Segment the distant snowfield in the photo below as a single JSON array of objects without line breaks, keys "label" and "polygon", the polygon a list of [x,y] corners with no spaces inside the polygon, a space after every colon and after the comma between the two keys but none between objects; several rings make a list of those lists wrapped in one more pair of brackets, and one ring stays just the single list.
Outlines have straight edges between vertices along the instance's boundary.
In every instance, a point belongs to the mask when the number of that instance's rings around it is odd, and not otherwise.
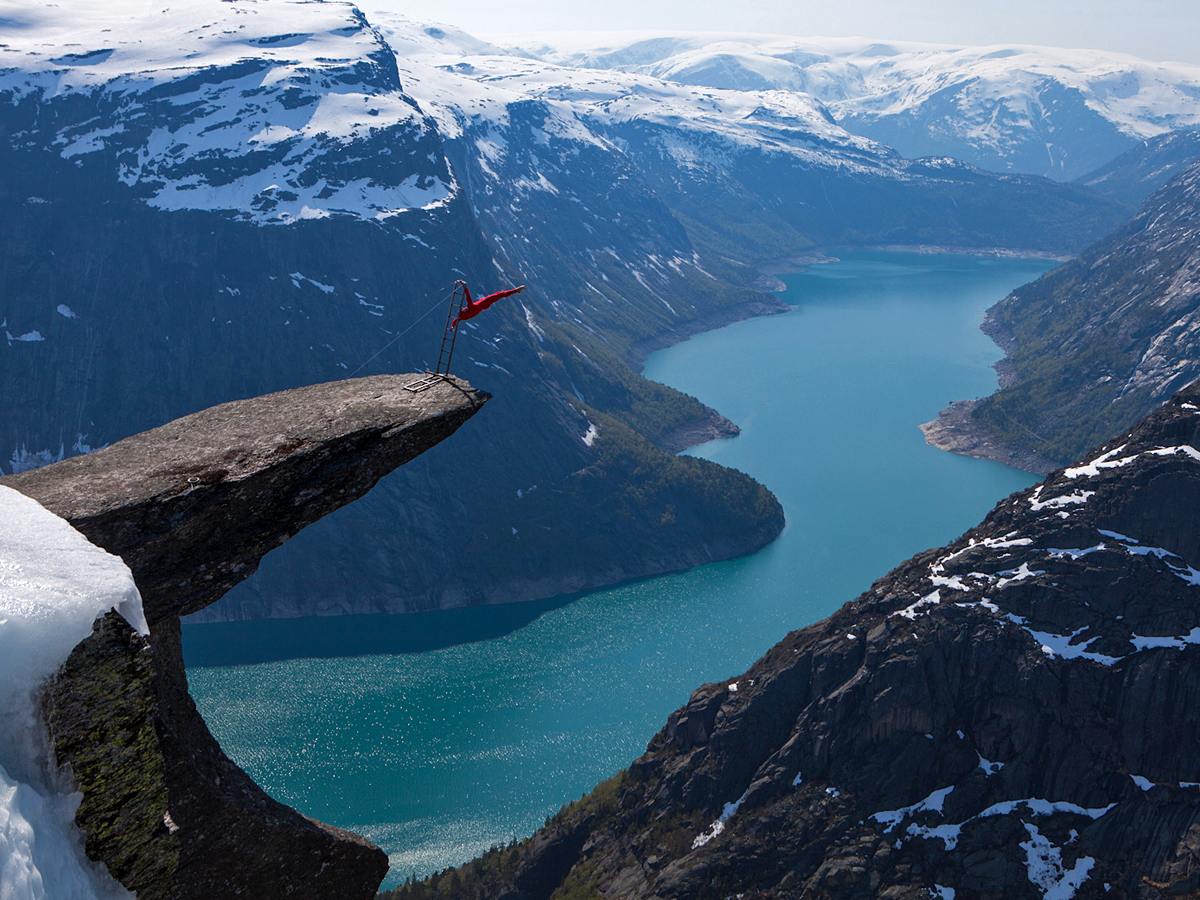
[{"label": "distant snowfield", "polygon": [[86,95],[100,112],[74,122],[66,113],[51,142],[68,160],[103,151],[115,159],[119,180],[140,191],[150,205],[165,209],[225,210],[258,222],[282,223],[339,214],[382,220],[405,210],[439,206],[454,192],[452,180],[436,158],[397,172],[388,147],[432,138],[429,123],[396,81],[390,50],[357,9],[350,4],[309,0],[192,0],[180,2],[61,0],[52,6],[0,2],[0,100],[59,102]]},{"label": "distant snowfield", "polygon": [[[649,74],[579,67],[517,55],[454,28],[381,13],[374,19],[396,53],[405,88],[437,122],[444,137],[459,138],[468,130],[475,134],[478,152],[485,160],[507,152],[503,133],[509,123],[509,106],[524,100],[539,100],[551,114],[541,128],[550,136],[611,146],[594,128],[636,121],[662,125],[708,142],[707,149],[682,143],[670,149],[685,163],[722,166],[721,145],[733,150],[753,148],[797,156],[814,165],[875,169],[892,151],[836,125],[823,104],[808,94],[785,90],[738,91],[678,83]],[[478,137],[481,130],[492,132],[492,137]]]},{"label": "distant snowfield", "polygon": [[1130,140],[1142,140],[1175,129],[1200,127],[1200,66],[1146,61],[1119,53],[1015,45],[973,47],[824,38],[782,38],[778,36],[646,32],[642,33],[549,33],[529,35],[490,35],[492,41],[514,53],[565,66],[643,74],[680,83],[732,90],[803,92],[823,104],[835,120],[875,137],[907,131],[929,143],[969,148],[1000,161],[1037,142],[1044,146],[1046,173],[1053,176],[1078,175],[1078,140],[1097,124],[1086,120],[1090,114]]},{"label": "distant snowfield", "polygon": [[147,632],[139,595],[127,566],[118,558],[92,545],[65,521],[13,489],[0,487],[0,618],[0,896],[8,900],[114,900],[131,897],[101,866],[86,860],[82,836],[73,822],[79,799],[65,776],[50,766],[47,732],[40,713],[40,692],[77,644],[91,633],[94,620],[114,607],[143,634]]},{"label": "distant snowfield", "polygon": [[[441,140],[469,136],[485,165],[507,153],[505,134],[514,105],[533,100],[545,108],[544,136],[620,149],[601,131],[633,121],[674,130],[663,146],[682,166],[723,167],[732,153],[749,148],[795,156],[806,164],[877,171],[899,155],[953,157],[1000,171],[1034,172],[1066,180],[1107,161],[1134,142],[1174,129],[1200,127],[1200,66],[1149,62],[1119,54],[1034,47],[965,47],[727,34],[619,33],[496,35],[489,42],[457,29],[378,12],[369,20],[350,3],[315,0],[61,0],[53,5],[0,0],[0,104],[19,110],[8,133],[17,144],[49,146],[77,166],[98,159],[148,204],[161,209],[218,211],[261,224],[285,224],[340,215],[382,221],[406,211],[439,208],[461,191],[443,155]],[[530,176],[526,190],[554,190],[548,180]]]},{"label": "distant snowfield", "polygon": [[682,83],[740,90],[782,90],[808,93],[841,116],[849,112],[891,114],[912,108],[951,85],[970,81],[979,100],[1003,100],[1015,109],[1040,80],[1051,79],[1082,92],[1089,107],[1139,137],[1150,137],[1175,128],[1200,126],[1200,66],[1180,63],[1159,63],[1107,51],[1074,50],[1022,45],[971,47],[903,42],[869,42],[853,38],[782,38],[775,35],[634,33],[545,33],[529,35],[490,35],[491,41],[514,52],[561,65],[641,73]]}]

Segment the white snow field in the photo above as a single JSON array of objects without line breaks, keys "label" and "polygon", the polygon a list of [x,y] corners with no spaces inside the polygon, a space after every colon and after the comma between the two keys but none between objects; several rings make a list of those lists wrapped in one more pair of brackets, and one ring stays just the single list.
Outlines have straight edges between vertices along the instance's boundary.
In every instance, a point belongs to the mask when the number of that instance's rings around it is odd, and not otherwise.
[{"label": "white snow field", "polygon": [[788,91],[810,95],[852,131],[884,140],[883,134],[909,137],[915,146],[967,149],[996,168],[1034,164],[1029,158],[1018,164],[1017,157],[1035,147],[1033,160],[1043,157],[1044,173],[1056,178],[1083,175],[1080,140],[1102,131],[1140,141],[1175,129],[1200,127],[1200,65],[1152,61],[1114,52],[1014,45],[976,47],[863,40],[859,38],[794,38],[769,35],[645,32],[490,35],[489,39],[509,52],[558,65],[645,75],[684,84],[740,91]]},{"label": "white snow field", "polygon": [[[440,206],[455,190],[441,159],[428,160],[431,126],[396,80],[392,54],[378,33],[352,4],[309,0],[190,0],[174,3],[140,0],[61,0],[52,5],[0,0],[0,101],[54,103],[67,110],[74,96],[103,112],[76,120],[68,113],[30,129],[56,128],[52,144],[69,160],[103,152],[123,183],[139,190],[152,207],[228,211],[261,224],[279,224],[340,214],[379,220],[407,210]],[[401,149],[419,151],[419,158],[409,160]]]},{"label": "white snow field", "polygon": [[0,897],[4,900],[114,900],[131,896],[100,866],[85,859],[83,839],[73,821],[79,798],[65,774],[55,769],[50,759],[48,734],[39,712],[39,695],[46,682],[66,660],[75,646],[91,633],[95,619],[114,607],[140,632],[147,633],[140,596],[124,561],[93,545],[65,521],[13,489],[0,486]]}]

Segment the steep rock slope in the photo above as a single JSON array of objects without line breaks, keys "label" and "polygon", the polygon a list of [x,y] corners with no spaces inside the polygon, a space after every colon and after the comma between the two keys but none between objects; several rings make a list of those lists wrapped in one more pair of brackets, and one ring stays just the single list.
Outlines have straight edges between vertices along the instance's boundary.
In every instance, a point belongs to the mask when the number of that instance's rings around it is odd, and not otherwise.
[{"label": "steep rock slope", "polygon": [[907,157],[948,156],[994,171],[1043,175],[1063,181],[1080,177],[1147,138],[1200,124],[1196,88],[1200,81],[1200,70],[1194,65],[1152,62],[1108,52],[1025,46],[963,47],[849,39],[794,38],[743,34],[617,33],[610,35],[553,34],[497,38],[522,53],[561,64],[647,74],[679,83],[742,91],[800,91],[824,102],[835,120],[849,130],[895,148]]},{"label": "steep rock slope", "polygon": [[1148,139],[1093,172],[1078,179],[1075,183],[1139,207],[1148,197],[1185,169],[1191,162],[1200,157],[1200,130],[1187,129],[1174,131]]},{"label": "steep rock slope", "polygon": [[66,520],[96,545],[122,557],[134,575],[150,630],[145,638],[114,611],[97,621],[92,635],[77,646],[47,691],[43,705],[57,764],[69,767],[83,797],[74,818],[86,837],[86,852],[142,900],[251,896],[371,897],[388,869],[386,855],[360,836],[309,819],[271,799],[219,749],[189,697],[180,641],[180,616],[209,605],[253,572],[262,556],[311,523],[368,492],[381,477],[453,434],[489,397],[461,381],[445,381],[420,394],[404,389],[413,376],[379,376],[313,386],[213,407],[84,456],[0,479]]},{"label": "steep rock slope", "polygon": [[1189,714],[1200,687],[1200,383],[1085,461],[999,503],[982,524],[949,546],[916,555],[827,620],[792,633],[740,677],[698,688],[628,770],[560,813],[536,836],[434,879],[397,890],[396,897],[861,897],[1164,897],[1196,894],[1200,800],[1197,722]]},{"label": "steep rock slope", "polygon": [[1044,468],[1060,465],[1125,428],[1200,374],[1200,347],[1197,336],[1200,297],[1200,162],[1196,162],[1153,195],[1131,222],[1075,260],[1012,293],[988,312],[983,327],[1007,352],[999,367],[1004,388],[984,400],[961,405],[945,414],[932,439],[938,446],[1007,459],[1009,454],[1037,454]]},{"label": "steep rock slope", "polygon": [[[435,363],[449,287],[461,276],[479,290],[500,282],[490,243],[445,156],[438,128],[404,91],[390,46],[353,6],[337,3],[191,0],[169,6],[71,3],[20,11],[7,20],[0,88],[0,199],[5,265],[0,270],[0,383],[6,472],[14,472],[95,448],[212,404],[361,372],[402,371]],[[241,616],[404,610],[543,596],[674,569],[752,550],[778,534],[783,513],[765,489],[736,472],[672,458],[619,425],[592,428],[584,398],[517,303],[495,308],[460,339],[455,365],[497,396],[492,413],[460,444],[392,477],[364,503],[316,526],[210,615]],[[641,418],[681,426],[712,415],[699,403],[628,374],[648,410]],[[647,519],[589,502],[600,470],[617,489],[653,482],[661,508]],[[559,553],[564,521],[585,532],[614,533],[614,543],[565,560]],[[577,300],[536,272],[526,296],[571,307]],[[637,473],[611,464],[629,444],[637,447]],[[658,527],[668,504],[681,509],[678,528]],[[521,502],[536,484],[536,503]]]}]

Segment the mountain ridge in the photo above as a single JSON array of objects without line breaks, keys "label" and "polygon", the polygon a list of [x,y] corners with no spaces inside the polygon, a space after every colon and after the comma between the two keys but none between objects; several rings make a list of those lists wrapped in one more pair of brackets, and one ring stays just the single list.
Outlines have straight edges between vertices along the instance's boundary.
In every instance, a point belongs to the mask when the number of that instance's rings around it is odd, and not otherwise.
[{"label": "mountain ridge", "polygon": [[830,118],[849,130],[896,148],[906,157],[951,156],[993,171],[1029,173],[1065,180],[1081,177],[1142,140],[1174,129],[1198,126],[1195,87],[1200,70],[1189,64],[1147,62],[1125,54],[1021,45],[970,46],[868,41],[860,38],[801,38],[766,35],[651,32],[646,33],[505,35],[492,38],[511,52],[566,65],[637,72],[694,85],[745,90],[806,91],[827,108]]}]

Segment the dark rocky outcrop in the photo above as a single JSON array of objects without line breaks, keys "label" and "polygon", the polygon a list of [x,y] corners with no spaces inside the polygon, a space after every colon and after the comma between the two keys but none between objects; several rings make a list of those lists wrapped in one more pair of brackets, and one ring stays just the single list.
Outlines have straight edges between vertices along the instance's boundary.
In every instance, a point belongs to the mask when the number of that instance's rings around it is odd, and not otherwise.
[{"label": "dark rocky outcrop", "polygon": [[143,598],[151,634],[143,638],[113,612],[97,622],[93,635],[78,646],[45,696],[44,707],[58,762],[71,767],[84,797],[75,818],[86,836],[88,853],[143,900],[255,897],[371,897],[388,869],[385,854],[363,838],[312,820],[271,799],[220,750],[188,695],[178,617],[214,602],[256,568],[262,556],[317,519],[365,494],[382,477],[454,433],[489,397],[459,380],[445,380],[422,394],[404,390],[411,376],[379,376],[301,388],[204,410],[93,453],[0,480],[66,519],[94,543],[122,557],[130,567]]},{"label": "dark rocky outcrop", "polygon": [[566,809],[529,841],[490,853],[448,876],[401,889],[397,895],[477,898],[618,897],[674,898],[759,897],[891,898],[1194,897],[1200,893],[1200,723],[1193,714],[1200,692],[1200,382],[1083,462],[999,503],[982,524],[949,546],[916,555],[825,621],[791,633],[742,676],[698,688],[626,772]]}]

